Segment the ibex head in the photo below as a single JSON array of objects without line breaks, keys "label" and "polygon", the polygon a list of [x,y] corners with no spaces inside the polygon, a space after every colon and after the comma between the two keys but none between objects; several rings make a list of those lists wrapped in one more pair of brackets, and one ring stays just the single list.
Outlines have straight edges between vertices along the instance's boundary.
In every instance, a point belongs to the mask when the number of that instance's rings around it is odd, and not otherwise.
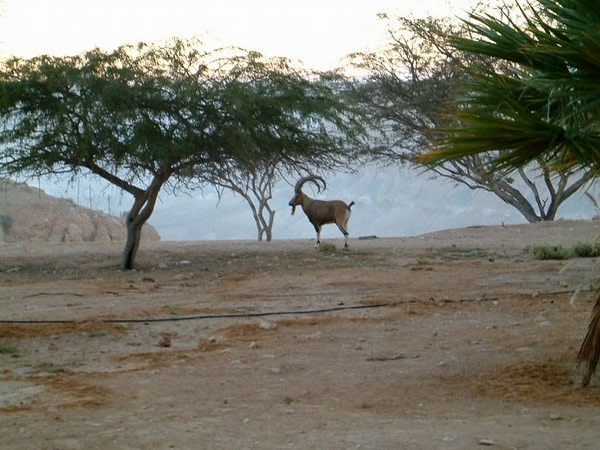
[{"label": "ibex head", "polygon": [[[294,214],[296,206],[301,205],[306,195],[302,192],[302,188],[305,183],[309,181],[313,182],[317,187],[319,193],[321,190],[321,188],[326,189],[326,183],[324,179],[319,176],[314,175],[310,175],[300,179],[296,184],[294,189],[295,195],[290,201],[288,205],[292,207],[292,215]],[[319,183],[322,183],[322,188],[321,186]]]}]

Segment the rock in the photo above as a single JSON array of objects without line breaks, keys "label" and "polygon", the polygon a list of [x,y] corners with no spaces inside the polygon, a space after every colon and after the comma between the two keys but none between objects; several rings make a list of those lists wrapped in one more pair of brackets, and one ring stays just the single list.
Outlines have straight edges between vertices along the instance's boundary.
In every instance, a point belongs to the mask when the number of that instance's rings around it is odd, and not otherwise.
[{"label": "rock", "polygon": [[259,328],[266,330],[272,330],[277,328],[277,324],[273,322],[269,322],[269,321],[264,320],[259,323]]},{"label": "rock", "polygon": [[171,347],[171,338],[170,334],[166,333],[161,333],[158,344],[161,347]]},{"label": "rock", "polygon": [[190,276],[186,274],[178,274],[173,277],[174,282],[175,281],[186,281],[190,279]]},{"label": "rock", "polygon": [[526,347],[521,347],[516,350],[517,352],[522,353],[529,353],[533,351],[533,349],[534,348],[525,346]]},{"label": "rock", "polygon": [[321,331],[317,331],[305,337],[309,340],[319,340],[323,338],[323,334]]},{"label": "rock", "polygon": [[[3,193],[0,197],[0,242],[20,242],[24,241],[37,242],[101,242],[124,241],[127,235],[124,217],[118,218],[105,213],[80,206],[68,199],[61,199],[47,195],[42,190],[31,187],[23,183],[18,183],[5,179],[0,179],[0,189]],[[142,240],[159,240],[160,237],[154,228],[147,224],[143,227]]]}]

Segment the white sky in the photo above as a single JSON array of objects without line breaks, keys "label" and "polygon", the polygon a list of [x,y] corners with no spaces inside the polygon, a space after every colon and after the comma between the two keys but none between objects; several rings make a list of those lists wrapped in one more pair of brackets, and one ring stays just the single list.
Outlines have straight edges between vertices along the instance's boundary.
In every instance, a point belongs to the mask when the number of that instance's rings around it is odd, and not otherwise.
[{"label": "white sky", "polygon": [[107,50],[125,44],[161,41],[175,36],[183,38],[198,36],[207,42],[222,45],[236,45],[247,49],[260,51],[267,56],[283,56],[302,61],[309,67],[324,70],[339,66],[342,58],[352,52],[375,48],[384,38],[384,30],[376,15],[381,12],[407,16],[463,14],[471,0],[462,0],[263,0],[93,0],[0,0],[0,57],[16,55],[27,58],[43,54],[63,55],[76,54],[98,47]]}]

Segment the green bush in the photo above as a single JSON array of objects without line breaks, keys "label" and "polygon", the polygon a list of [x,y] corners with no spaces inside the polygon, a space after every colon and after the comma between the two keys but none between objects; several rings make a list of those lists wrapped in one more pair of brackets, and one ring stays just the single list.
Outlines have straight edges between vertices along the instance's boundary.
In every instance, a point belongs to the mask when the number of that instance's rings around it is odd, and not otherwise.
[{"label": "green bush", "polygon": [[557,245],[542,245],[533,247],[533,254],[536,259],[544,260],[553,259],[561,260],[564,259],[569,259],[573,255],[573,251],[559,244]]},{"label": "green bush", "polygon": [[580,257],[595,257],[600,256],[600,248],[598,245],[594,245],[587,243],[579,243],[573,248],[573,252],[575,256]]}]

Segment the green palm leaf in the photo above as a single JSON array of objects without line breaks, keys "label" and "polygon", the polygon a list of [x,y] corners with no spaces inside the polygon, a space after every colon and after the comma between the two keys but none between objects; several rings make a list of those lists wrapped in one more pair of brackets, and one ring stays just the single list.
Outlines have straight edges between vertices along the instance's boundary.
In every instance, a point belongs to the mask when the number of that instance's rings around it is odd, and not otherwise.
[{"label": "green palm leaf", "polygon": [[472,80],[462,87],[463,94],[454,110],[449,112],[456,119],[453,126],[437,131],[437,149],[425,155],[421,162],[432,164],[489,151],[500,151],[500,156],[493,168],[501,171],[519,168],[534,160],[541,160],[558,168],[600,167],[600,26],[600,9],[593,0],[538,0],[536,8],[521,9],[525,19],[520,25],[506,18],[500,19],[487,15],[471,15],[467,23],[475,34],[471,39],[456,39],[453,44],[460,50],[495,58],[504,64],[493,67],[480,65],[465,69]]}]

